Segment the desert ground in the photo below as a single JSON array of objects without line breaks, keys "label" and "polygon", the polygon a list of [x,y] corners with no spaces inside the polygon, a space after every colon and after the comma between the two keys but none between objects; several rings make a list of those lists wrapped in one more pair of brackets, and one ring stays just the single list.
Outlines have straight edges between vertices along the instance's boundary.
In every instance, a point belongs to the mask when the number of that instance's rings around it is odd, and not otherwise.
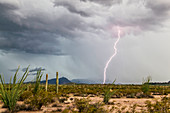
[{"label": "desert ground", "polygon": [[[161,101],[162,98],[167,97],[169,98],[170,96],[170,94],[166,95],[153,95],[153,98],[125,98],[127,97],[115,98],[115,97],[110,99],[109,102],[109,104],[101,106],[109,112],[107,113],[115,113],[120,112],[124,113],[128,111],[129,112],[134,112],[136,113],[145,112],[147,111],[146,102],[147,101],[151,101],[151,103],[155,103],[157,101]],[[101,103],[103,102],[103,97],[101,96],[96,96],[91,94],[87,95],[87,97],[78,96],[74,96],[74,94],[69,94],[67,100],[66,100],[63,102],[62,103],[57,100],[57,98],[54,100],[56,101],[49,104],[46,106],[42,106],[40,110],[36,111],[29,111],[21,110],[17,112],[20,113],[52,113],[50,112],[59,113],[65,113],[69,111],[64,111],[66,109],[73,109],[78,112],[79,111],[75,106],[74,100],[77,99],[82,99],[82,98],[91,100],[90,103],[90,104]],[[8,112],[7,108],[3,108],[3,103],[1,100],[0,105],[0,111],[1,113]],[[17,103],[18,105],[22,105],[25,103],[22,101],[18,101]],[[71,112],[71,111],[68,112],[72,113]]]}]

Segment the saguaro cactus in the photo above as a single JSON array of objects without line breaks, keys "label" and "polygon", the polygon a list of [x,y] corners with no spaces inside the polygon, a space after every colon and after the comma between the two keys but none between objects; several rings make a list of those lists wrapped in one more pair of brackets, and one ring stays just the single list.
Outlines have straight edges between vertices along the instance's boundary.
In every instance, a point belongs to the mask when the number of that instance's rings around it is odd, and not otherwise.
[{"label": "saguaro cactus", "polygon": [[58,72],[56,72],[56,93],[58,93],[58,83],[59,85],[58,76]]},{"label": "saguaro cactus", "polygon": [[48,86],[48,74],[46,74],[46,82],[45,89],[47,92]]}]

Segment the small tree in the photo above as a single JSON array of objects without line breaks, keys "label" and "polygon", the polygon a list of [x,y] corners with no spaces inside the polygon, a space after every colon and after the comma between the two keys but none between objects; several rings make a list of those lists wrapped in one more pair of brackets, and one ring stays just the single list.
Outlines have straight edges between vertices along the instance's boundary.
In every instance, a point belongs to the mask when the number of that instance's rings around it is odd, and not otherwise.
[{"label": "small tree", "polygon": [[141,89],[144,94],[148,95],[149,93],[149,89],[150,91],[149,87],[149,83],[151,80],[151,76],[148,76],[147,78],[143,80],[142,87]]},{"label": "small tree", "polygon": [[1,73],[0,75],[0,79],[1,81],[0,86],[0,90],[1,98],[4,104],[9,110],[9,112],[14,112],[17,101],[22,93],[22,92],[27,88],[22,86],[22,85],[26,78],[27,78],[28,74],[28,67],[30,66],[28,66],[25,72],[21,78],[21,79],[18,80],[18,82],[16,82],[17,78],[17,74],[19,70],[19,66],[13,78],[13,83],[11,82],[12,77],[10,78],[10,82],[7,86],[7,84],[5,84],[4,76],[2,77]]}]

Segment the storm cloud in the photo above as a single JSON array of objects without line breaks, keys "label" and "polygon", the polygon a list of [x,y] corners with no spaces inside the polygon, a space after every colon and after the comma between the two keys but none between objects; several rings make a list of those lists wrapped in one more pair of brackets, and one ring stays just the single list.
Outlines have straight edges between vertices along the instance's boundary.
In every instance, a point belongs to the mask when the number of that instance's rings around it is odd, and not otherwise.
[{"label": "storm cloud", "polygon": [[150,0],[144,1],[146,0],[137,1],[139,0],[108,0],[104,1],[98,0],[77,0],[71,1],[67,0],[45,1],[46,0],[39,1],[27,0],[23,1],[19,0],[0,0],[0,11],[1,9],[0,18],[0,49],[7,51],[19,51],[36,54],[46,54],[63,55],[68,54],[63,52],[60,46],[60,40],[63,38],[71,39],[78,38],[86,38],[92,36],[100,36],[101,37],[109,33],[106,28],[110,27],[114,27],[119,25],[125,32],[139,32],[147,30],[156,30],[157,27],[162,25],[162,24],[169,16],[170,2],[163,0],[162,1],[158,0],[154,1]]},{"label": "storm cloud", "polygon": [[[29,69],[29,72],[36,72],[40,70],[43,71],[47,70],[46,69],[41,67],[37,67],[33,69]],[[23,68],[22,71],[25,72],[27,68]]]},{"label": "storm cloud", "polygon": [[[47,64],[46,59],[53,60],[49,64],[50,68],[42,68],[48,70],[54,69],[58,66],[64,67],[68,73],[73,75],[78,68],[82,68],[75,75],[79,75],[81,71],[89,75],[97,75],[102,72],[97,72],[97,70],[102,70],[107,57],[112,49],[112,39],[117,38],[117,26],[119,26],[122,32],[120,37],[128,42],[126,37],[133,35],[140,37],[141,43],[145,39],[141,39],[141,35],[150,32],[156,33],[163,29],[170,29],[165,24],[169,22],[170,14],[170,1],[166,0],[97,0],[35,0],[0,0],[0,58],[6,59],[5,56],[12,59],[13,57],[19,63],[21,62],[28,66],[26,61],[29,59],[29,63],[36,62],[35,67],[39,67],[41,63]],[[137,45],[133,43],[134,39],[130,38],[132,41],[128,43],[129,45],[134,44],[133,49],[138,53]],[[60,64],[54,66],[53,62],[56,62]],[[127,45],[125,44],[119,48],[127,47]],[[1,66],[5,63],[0,60]],[[127,50],[123,50],[124,53],[127,53]],[[169,36],[165,32],[165,37]],[[97,57],[101,55],[101,59]],[[58,60],[60,56],[62,60]],[[44,61],[36,61],[40,59]],[[17,62],[11,61],[15,64]],[[99,68],[95,65],[99,65]],[[138,59],[140,59],[139,55]]]},{"label": "storm cloud", "polygon": [[[29,72],[36,72],[40,70],[43,71],[47,70],[46,69],[41,67],[35,67],[37,68],[29,69]],[[18,70],[16,69],[9,69],[10,71],[15,72]],[[23,67],[22,72],[24,72],[28,69],[26,68],[24,68]]]}]

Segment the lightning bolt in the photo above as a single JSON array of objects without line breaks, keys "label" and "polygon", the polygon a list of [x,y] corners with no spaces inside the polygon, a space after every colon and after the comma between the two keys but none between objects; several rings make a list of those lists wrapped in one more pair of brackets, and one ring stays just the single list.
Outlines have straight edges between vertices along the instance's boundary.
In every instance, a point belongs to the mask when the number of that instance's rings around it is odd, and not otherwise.
[{"label": "lightning bolt", "polygon": [[114,44],[114,53],[113,54],[106,63],[105,67],[104,68],[104,77],[103,84],[105,84],[106,79],[106,75],[107,69],[109,65],[109,64],[114,57],[116,56],[117,52],[117,48],[116,47],[120,39],[120,34],[121,32],[119,27],[117,28],[118,30],[118,37],[115,43]]}]

